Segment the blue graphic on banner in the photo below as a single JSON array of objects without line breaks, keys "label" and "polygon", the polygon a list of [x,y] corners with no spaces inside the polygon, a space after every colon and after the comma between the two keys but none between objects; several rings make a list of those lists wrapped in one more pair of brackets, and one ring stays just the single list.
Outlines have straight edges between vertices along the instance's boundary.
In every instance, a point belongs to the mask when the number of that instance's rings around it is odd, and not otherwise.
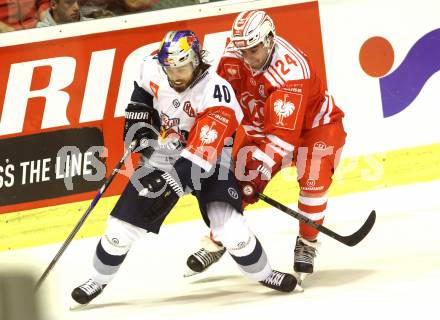
[{"label": "blue graphic on banner", "polygon": [[[399,113],[408,107],[417,97],[425,84],[431,76],[440,70],[440,29],[436,29],[422,36],[411,48],[406,56],[398,67],[392,73],[379,77],[383,113],[384,117],[390,117]],[[368,71],[364,67],[364,71],[372,76]],[[379,55],[376,59],[382,59]]]}]

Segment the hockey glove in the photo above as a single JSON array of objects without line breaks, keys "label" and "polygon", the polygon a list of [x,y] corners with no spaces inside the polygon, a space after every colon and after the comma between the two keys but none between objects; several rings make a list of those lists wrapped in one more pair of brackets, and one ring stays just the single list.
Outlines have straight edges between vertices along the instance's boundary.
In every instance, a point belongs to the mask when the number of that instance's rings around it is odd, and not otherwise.
[{"label": "hockey glove", "polygon": [[257,192],[263,192],[271,178],[271,169],[266,166],[263,162],[255,159],[252,159],[246,163],[245,170],[245,177],[254,177],[256,173],[258,175],[250,181],[238,180],[238,182],[242,190],[243,197],[243,201],[247,204],[251,204],[257,202],[258,200]]},{"label": "hockey glove", "polygon": [[176,162],[171,172],[164,172],[156,170],[151,173],[143,180],[144,188],[139,194],[139,196],[152,197],[156,199],[150,210],[151,212],[147,218],[151,223],[162,217],[164,213],[168,213],[174,206],[177,202],[179,198],[185,194],[184,190],[187,188],[194,189],[191,177],[191,171],[194,164],[188,159],[181,157]]},{"label": "hockey glove", "polygon": [[136,140],[141,148],[138,148],[134,151],[141,152],[148,157],[154,150],[151,141],[157,141],[160,127],[160,119],[157,111],[153,107],[143,103],[137,102],[130,102],[125,111],[124,140],[126,146],[130,144],[134,140]]},{"label": "hockey glove", "polygon": [[147,208],[148,215],[146,217],[149,223],[153,223],[158,219],[169,213],[177,202],[179,197],[183,195],[183,190],[178,183],[177,183],[170,177],[169,173],[158,170],[156,170],[151,173],[142,181],[144,188],[139,194],[139,196],[150,197],[155,199],[150,208]]}]

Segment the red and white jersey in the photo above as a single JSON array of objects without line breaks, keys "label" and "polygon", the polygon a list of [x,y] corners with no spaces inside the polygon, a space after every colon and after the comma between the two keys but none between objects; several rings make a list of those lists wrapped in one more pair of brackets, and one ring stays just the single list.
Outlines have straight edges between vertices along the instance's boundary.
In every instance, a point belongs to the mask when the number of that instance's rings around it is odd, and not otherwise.
[{"label": "red and white jersey", "polygon": [[179,93],[170,87],[167,77],[154,55],[145,58],[142,64],[140,76],[138,83],[144,89],[153,96],[153,107],[158,111],[161,121],[159,142],[167,146],[171,144],[183,146],[180,155],[195,163],[204,169],[209,170],[217,159],[225,143],[225,139],[232,136],[244,116],[230,84],[216,73],[214,69],[209,68],[204,72],[183,92]]},{"label": "red and white jersey", "polygon": [[[226,48],[218,67],[217,72],[231,83],[243,111],[244,117],[241,124],[247,135],[247,140],[259,147],[253,156],[271,166],[280,161],[287,152],[292,152],[298,144],[302,131],[335,122],[340,122],[344,114],[335,104],[332,96],[326,92],[311,62],[305,54],[291,45],[281,37],[276,36],[273,52],[268,65],[258,72],[253,72],[244,61],[241,52],[230,43]],[[275,155],[269,158],[268,154]]]}]

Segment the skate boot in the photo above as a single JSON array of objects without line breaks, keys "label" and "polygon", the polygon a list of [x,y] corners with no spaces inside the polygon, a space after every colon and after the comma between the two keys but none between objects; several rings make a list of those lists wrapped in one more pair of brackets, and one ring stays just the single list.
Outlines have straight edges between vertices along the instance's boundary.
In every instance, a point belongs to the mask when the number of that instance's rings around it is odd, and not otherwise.
[{"label": "skate boot", "polygon": [[98,283],[91,279],[90,278],[87,282],[74,289],[71,294],[72,298],[78,303],[82,305],[88,304],[91,301],[95,298],[102,292],[106,285],[102,285]]},{"label": "skate boot", "polygon": [[310,241],[305,239],[298,235],[294,252],[294,270],[298,275],[298,282],[301,286],[302,281],[304,280],[306,276],[313,273],[314,263],[314,259],[317,253],[317,248],[319,245],[318,241],[314,240],[315,241]]},{"label": "skate boot", "polygon": [[265,286],[278,291],[285,292],[290,292],[294,290],[297,284],[297,280],[293,275],[274,270],[272,270],[272,273],[264,280],[259,282]]},{"label": "skate boot", "polygon": [[187,261],[187,265],[189,269],[183,276],[188,277],[202,272],[206,270],[210,266],[216,262],[222,257],[226,250],[223,246],[216,244],[210,237],[206,236],[202,239],[202,248],[193,254],[188,257]]}]

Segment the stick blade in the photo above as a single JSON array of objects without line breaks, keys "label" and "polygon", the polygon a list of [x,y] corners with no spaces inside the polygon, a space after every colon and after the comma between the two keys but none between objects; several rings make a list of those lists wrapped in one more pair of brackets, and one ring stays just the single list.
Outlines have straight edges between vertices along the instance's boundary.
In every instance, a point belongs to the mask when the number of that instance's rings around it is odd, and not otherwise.
[{"label": "stick blade", "polygon": [[339,240],[339,241],[351,247],[356,245],[364,239],[369,233],[373,227],[375,223],[376,219],[376,213],[374,209],[370,214],[367,219],[359,230],[352,234],[353,235],[343,237],[342,235]]}]

